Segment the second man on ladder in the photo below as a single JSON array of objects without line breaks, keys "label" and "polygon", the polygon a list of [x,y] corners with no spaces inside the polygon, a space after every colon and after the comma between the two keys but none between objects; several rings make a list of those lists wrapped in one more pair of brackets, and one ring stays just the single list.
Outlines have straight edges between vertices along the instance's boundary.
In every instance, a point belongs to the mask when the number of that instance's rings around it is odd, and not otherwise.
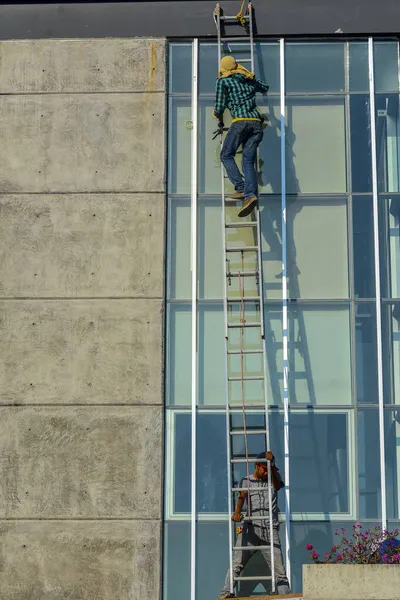
[{"label": "second man on ladder", "polygon": [[[238,217],[244,217],[250,214],[257,204],[258,200],[258,188],[257,175],[255,167],[257,149],[263,137],[262,122],[264,118],[256,108],[256,92],[266,93],[269,88],[267,84],[257,78],[242,65],[238,64],[233,56],[229,55],[221,59],[219,74],[216,85],[216,101],[213,116],[219,120],[221,131],[223,126],[223,114],[227,107],[232,114],[232,123],[225,138],[221,154],[221,158],[229,178],[235,188],[235,192],[229,196],[234,199],[243,199],[243,204]],[[242,161],[243,177],[236,164],[235,156],[240,146],[243,148]]]}]

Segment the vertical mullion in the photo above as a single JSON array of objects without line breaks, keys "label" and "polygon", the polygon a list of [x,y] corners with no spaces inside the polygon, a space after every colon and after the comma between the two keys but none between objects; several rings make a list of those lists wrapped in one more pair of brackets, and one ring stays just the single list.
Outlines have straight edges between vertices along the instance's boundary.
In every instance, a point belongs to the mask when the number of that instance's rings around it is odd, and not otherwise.
[{"label": "vertical mullion", "polygon": [[280,40],[280,114],[281,136],[281,190],[282,212],[282,315],[283,330],[282,332],[283,344],[283,393],[284,415],[284,453],[285,475],[285,511],[286,529],[285,533],[286,539],[286,561],[287,575],[290,583],[291,577],[290,550],[290,472],[289,449],[289,408],[288,385],[288,336],[287,283],[287,232],[286,209],[286,161],[285,142],[286,120],[285,95],[285,41],[282,37]]},{"label": "vertical mullion", "polygon": [[385,466],[385,448],[384,415],[383,379],[382,344],[382,327],[381,304],[380,275],[379,244],[378,201],[377,165],[376,130],[375,101],[374,58],[374,43],[371,36],[368,41],[369,77],[370,108],[371,142],[372,168],[373,202],[374,238],[375,262],[376,317],[377,338],[378,386],[379,419],[380,445],[380,468],[381,490],[381,508],[382,526],[385,530],[387,521],[386,510],[386,489]]},{"label": "vertical mullion", "polygon": [[191,600],[195,600],[196,596],[196,526],[197,522],[196,513],[196,449],[197,383],[197,192],[198,130],[198,38],[193,40],[192,51],[192,124],[193,122],[191,141],[191,272],[192,294],[192,317],[191,376],[192,380],[191,391],[191,436],[192,440],[191,447],[191,573],[190,596]]}]

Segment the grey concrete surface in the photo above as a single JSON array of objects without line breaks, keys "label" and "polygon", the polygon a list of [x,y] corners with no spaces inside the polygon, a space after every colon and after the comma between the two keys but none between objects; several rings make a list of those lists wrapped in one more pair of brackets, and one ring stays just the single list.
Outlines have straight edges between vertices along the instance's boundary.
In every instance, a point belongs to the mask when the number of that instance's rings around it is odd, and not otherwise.
[{"label": "grey concrete surface", "polygon": [[0,456],[4,457],[0,464],[0,518],[108,518],[161,519],[161,503],[162,407],[54,407],[10,407],[1,409],[0,442]]},{"label": "grey concrete surface", "polygon": [[56,40],[38,40],[6,41],[0,42],[0,94],[39,92],[47,93],[92,92],[165,91],[165,61],[166,41],[161,39],[72,39]]},{"label": "grey concrete surface", "polygon": [[163,94],[149,93],[132,94],[6,95],[0,97],[0,126],[2,142],[0,146],[0,193],[14,192],[88,192],[92,191],[135,192],[162,192],[164,188],[165,140],[165,98]]},{"label": "grey concrete surface", "polygon": [[159,596],[154,592],[159,588],[160,568],[160,522],[138,521],[71,521],[67,523],[62,521],[22,521],[18,522],[0,521],[0,536],[2,543],[1,581],[0,586],[2,600],[153,600]]},{"label": "grey concrete surface", "polygon": [[303,565],[303,600],[400,600],[400,565],[333,565]]},{"label": "grey concrete surface", "polygon": [[82,300],[0,301],[0,329],[2,360],[0,364],[0,404],[161,404],[162,398],[162,300],[124,300]]},{"label": "grey concrete surface", "polygon": [[163,294],[165,199],[163,194],[110,194],[54,195],[0,195],[0,297],[76,297],[133,296],[162,298]]}]

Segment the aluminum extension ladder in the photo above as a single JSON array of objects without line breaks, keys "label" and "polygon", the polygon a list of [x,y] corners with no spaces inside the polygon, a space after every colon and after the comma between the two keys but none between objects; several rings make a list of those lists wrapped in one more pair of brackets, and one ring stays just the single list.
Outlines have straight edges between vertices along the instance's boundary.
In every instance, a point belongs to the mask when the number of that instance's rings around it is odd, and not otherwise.
[{"label": "aluminum extension ladder", "polygon": [[[247,477],[251,474],[257,453],[249,454],[249,436],[264,435],[266,449],[270,449],[270,441],[268,412],[265,325],[263,299],[263,281],[261,251],[261,231],[259,210],[244,219],[234,218],[237,208],[226,195],[225,187],[226,177],[221,162],[223,263],[224,277],[224,319],[226,350],[226,416],[228,476],[228,502],[229,518],[240,492],[249,490],[235,485],[235,468],[244,464]],[[254,71],[253,9],[249,2],[246,15],[240,15],[247,35],[226,36],[225,26],[238,24],[238,16],[225,16],[218,3],[214,12],[214,19],[218,34],[218,65],[223,56],[232,53],[229,42],[240,42],[240,55],[247,54],[236,58],[241,63],[249,63],[250,69]],[[249,551],[250,547],[234,545],[232,525],[229,520],[229,546],[230,588],[232,594],[235,581],[271,581],[272,592],[275,593],[275,571],[273,547],[272,494],[271,468],[268,468],[269,516],[253,517],[250,513],[250,503],[247,501],[247,514],[243,521],[269,521],[270,544],[258,548],[271,550],[271,576],[234,576],[232,568],[233,552],[239,550],[244,552]],[[262,389],[257,402],[246,403],[246,386],[252,382]],[[251,359],[263,363],[257,375],[245,375],[246,368]],[[258,414],[263,413],[262,423],[249,425],[252,413]],[[239,452],[235,447],[236,441],[241,438],[245,441]],[[240,389],[240,404],[235,399],[235,389],[238,385]],[[266,491],[264,486],[250,488],[254,491]],[[242,425],[238,426],[234,421],[240,415]],[[223,133],[220,137],[221,150],[223,141]],[[257,459],[257,462],[266,462],[270,461]]]}]

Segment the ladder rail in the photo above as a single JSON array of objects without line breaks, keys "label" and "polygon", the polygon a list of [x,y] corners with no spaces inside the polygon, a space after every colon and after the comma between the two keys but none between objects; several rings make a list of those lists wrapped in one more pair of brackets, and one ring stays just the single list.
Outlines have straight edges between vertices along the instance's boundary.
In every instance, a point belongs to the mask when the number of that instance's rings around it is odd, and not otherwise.
[{"label": "ladder rail", "polygon": [[[237,550],[233,543],[232,525],[230,519],[232,512],[232,499],[238,490],[234,490],[232,484],[234,463],[241,462],[232,458],[232,443],[234,436],[231,430],[231,415],[229,381],[242,381],[242,395],[243,432],[245,447],[247,476],[249,476],[249,464],[250,460],[248,450],[244,382],[253,378],[244,376],[244,357],[251,353],[245,350],[245,329],[246,325],[245,312],[245,277],[255,277],[259,288],[260,320],[259,324],[263,358],[263,375],[260,379],[264,382],[264,408],[265,430],[260,433],[265,435],[266,450],[270,450],[269,410],[267,388],[267,372],[265,330],[265,321],[263,297],[263,284],[261,242],[261,222],[259,209],[255,222],[226,223],[226,209],[224,168],[221,161],[222,234],[223,238],[223,259],[224,289],[223,293],[225,346],[226,350],[225,363],[226,376],[225,380],[226,390],[226,436],[227,458],[228,500],[229,524],[229,556],[230,590],[233,594],[235,582],[248,580],[252,578],[233,576],[233,551]],[[236,300],[241,303],[240,351],[230,351],[229,342],[229,331],[233,331],[228,319],[228,292],[227,287],[231,269],[227,269],[228,253],[233,251],[227,248],[226,236],[229,229],[235,227],[256,227],[255,233],[257,240],[257,245],[252,248],[256,253],[256,268],[254,272],[245,273],[244,264],[244,248],[239,249],[242,259],[242,271],[234,274],[238,279],[241,297]],[[271,580],[273,594],[275,590],[275,572],[273,540],[272,495],[272,477],[270,461],[265,460],[259,461],[268,463],[268,490],[269,516],[265,518],[269,523],[269,547],[271,554],[271,577],[258,577],[260,581]],[[221,19],[225,25],[225,20],[221,15],[221,7],[218,3],[214,12],[214,20],[217,28],[218,40],[218,65],[220,63],[226,42],[237,40],[225,34],[221,35]],[[248,3],[248,35],[244,39],[249,42],[250,57],[243,62],[250,62],[253,73],[255,68],[254,51],[254,28],[252,3]],[[229,356],[233,354],[240,356],[240,364],[241,376],[233,378],[229,376],[230,369]],[[250,485],[242,490],[248,492],[247,507],[247,516],[243,519],[248,522],[251,518]],[[220,150],[222,151],[223,139],[221,134],[220,139]],[[255,326],[255,322],[250,325]]]}]

